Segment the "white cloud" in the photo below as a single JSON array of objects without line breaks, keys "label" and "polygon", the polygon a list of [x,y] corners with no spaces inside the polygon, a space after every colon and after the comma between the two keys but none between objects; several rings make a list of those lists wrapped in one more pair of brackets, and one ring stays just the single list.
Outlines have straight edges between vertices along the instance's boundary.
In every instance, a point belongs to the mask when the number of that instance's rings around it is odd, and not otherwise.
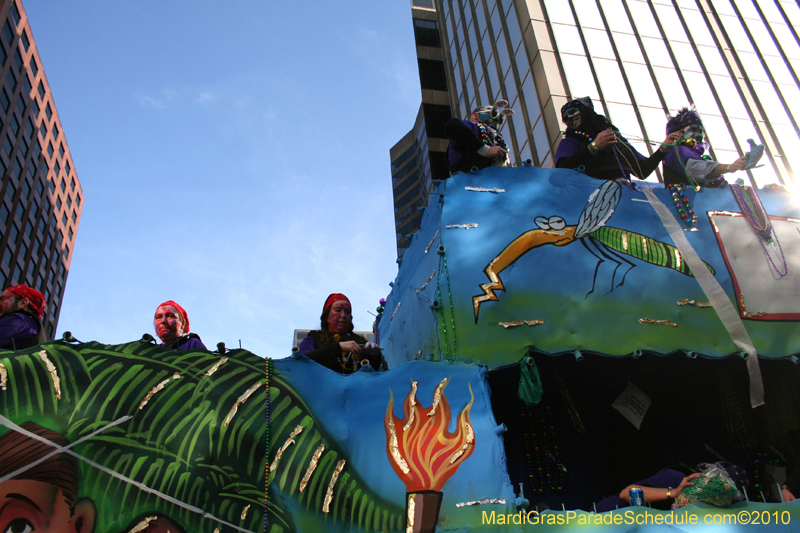
[{"label": "white cloud", "polygon": [[214,102],[218,99],[215,90],[201,90],[198,95],[192,102],[196,104],[205,105],[210,104]]},{"label": "white cloud", "polygon": [[145,94],[141,90],[134,93],[134,97],[137,101],[141,107],[148,108],[160,109],[164,109],[167,107],[163,102]]}]

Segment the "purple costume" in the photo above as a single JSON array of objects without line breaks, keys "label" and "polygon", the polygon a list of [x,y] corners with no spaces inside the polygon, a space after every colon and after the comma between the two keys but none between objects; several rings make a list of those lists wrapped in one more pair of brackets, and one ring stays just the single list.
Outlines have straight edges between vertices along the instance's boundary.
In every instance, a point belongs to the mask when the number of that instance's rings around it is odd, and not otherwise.
[{"label": "purple costume", "polygon": [[467,172],[474,167],[481,169],[492,166],[494,160],[486,157],[490,147],[497,145],[504,146],[502,138],[497,130],[485,124],[484,126],[489,134],[494,136],[494,142],[489,145],[483,143],[480,128],[472,122],[460,119],[449,119],[445,126],[445,133],[450,142],[448,149],[448,163],[452,172],[462,171]]},{"label": "purple costume", "polygon": [[24,348],[38,344],[36,341],[41,329],[41,325],[38,320],[24,312],[20,311],[10,313],[0,316],[0,348],[12,350]]},{"label": "purple costume", "polygon": [[201,340],[200,337],[194,334],[189,334],[180,337],[167,344],[162,344],[163,347],[179,350],[207,349]]},{"label": "purple costume", "polygon": [[[633,485],[638,486],[662,488],[675,488],[679,486],[682,481],[687,475],[682,472],[671,469],[663,469],[656,474],[643,480],[635,482]],[[629,506],[628,504],[617,495],[604,497],[600,502],[596,503],[597,512],[603,512]],[[667,502],[671,507],[671,502]],[[669,507],[664,508],[669,509]]]},{"label": "purple costume", "polygon": [[602,179],[612,179],[624,178],[629,179],[632,173],[642,180],[650,175],[664,158],[666,154],[660,150],[656,150],[648,159],[627,142],[619,142],[600,151],[595,156],[590,152],[588,146],[591,142],[586,138],[577,136],[568,129],[558,147],[556,154],[556,167],[581,170],[591,177]]}]

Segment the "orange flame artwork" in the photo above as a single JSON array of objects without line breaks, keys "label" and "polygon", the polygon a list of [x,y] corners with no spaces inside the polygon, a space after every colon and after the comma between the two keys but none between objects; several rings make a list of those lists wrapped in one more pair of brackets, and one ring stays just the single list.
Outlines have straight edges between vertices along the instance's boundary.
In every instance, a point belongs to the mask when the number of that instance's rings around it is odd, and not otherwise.
[{"label": "orange flame artwork", "polygon": [[473,453],[475,444],[475,435],[468,415],[475,398],[470,385],[471,400],[459,415],[455,433],[449,431],[451,412],[444,390],[449,380],[445,378],[435,390],[431,408],[424,408],[416,399],[417,383],[412,381],[412,387],[403,404],[404,416],[401,420],[393,414],[393,396],[391,392],[385,418],[385,429],[387,437],[387,454],[391,465],[410,493],[427,490],[440,491],[445,483],[457,470],[461,463]]}]

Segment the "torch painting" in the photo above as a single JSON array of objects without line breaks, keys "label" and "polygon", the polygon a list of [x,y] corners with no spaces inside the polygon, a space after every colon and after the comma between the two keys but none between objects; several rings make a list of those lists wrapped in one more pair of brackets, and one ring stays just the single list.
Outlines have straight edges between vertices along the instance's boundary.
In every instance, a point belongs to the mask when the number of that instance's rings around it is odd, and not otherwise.
[{"label": "torch painting", "polygon": [[416,397],[418,382],[413,382],[403,406],[404,418],[399,418],[393,414],[393,397],[390,397],[385,419],[387,454],[392,467],[406,486],[406,509],[407,529],[409,533],[427,533],[435,530],[442,498],[441,490],[446,482],[472,453],[475,446],[475,435],[469,419],[469,412],[474,402],[474,395],[468,405],[459,414],[455,432],[449,432],[451,416],[450,406],[444,391],[449,379],[445,377],[435,390],[431,406],[425,409]]}]

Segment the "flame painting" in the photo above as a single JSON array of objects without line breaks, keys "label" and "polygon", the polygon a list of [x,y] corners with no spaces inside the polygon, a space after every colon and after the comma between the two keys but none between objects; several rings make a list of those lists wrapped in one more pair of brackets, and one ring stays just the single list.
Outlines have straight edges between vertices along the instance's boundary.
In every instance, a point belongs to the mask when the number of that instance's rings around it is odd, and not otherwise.
[{"label": "flame painting", "polygon": [[475,435],[468,415],[475,398],[470,385],[471,400],[461,412],[458,417],[457,427],[454,433],[449,431],[451,412],[444,390],[449,380],[445,377],[435,390],[431,407],[426,409],[416,400],[417,382],[412,381],[412,387],[403,404],[404,416],[401,420],[393,414],[393,396],[391,392],[385,418],[385,427],[387,438],[387,454],[392,467],[406,486],[408,493],[423,491],[440,491],[445,483],[457,470],[461,463],[473,453],[475,444]]}]

